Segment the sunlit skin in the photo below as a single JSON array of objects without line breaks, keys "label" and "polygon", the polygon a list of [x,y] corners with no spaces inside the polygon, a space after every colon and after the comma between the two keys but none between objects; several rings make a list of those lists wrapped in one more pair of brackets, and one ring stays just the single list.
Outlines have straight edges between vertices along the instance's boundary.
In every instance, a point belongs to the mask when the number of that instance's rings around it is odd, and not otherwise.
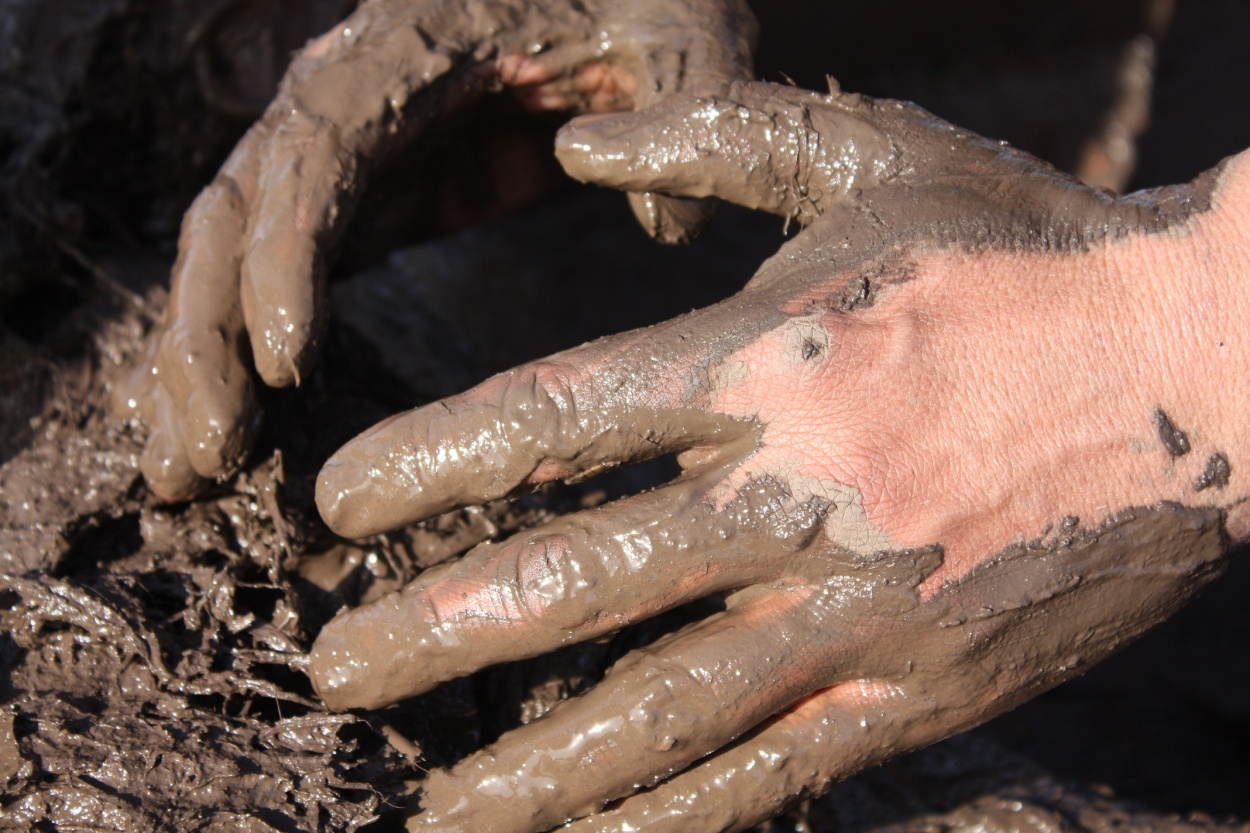
[{"label": "sunlit skin", "polygon": [[[592,639],[705,595],[723,598],[724,610],[621,660],[594,690],[420,784],[410,829],[531,833],[575,819],[572,830],[739,830],[857,770],[978,723],[1079,672],[1168,614],[1219,571],[1228,541],[1248,536],[1245,404],[1250,368],[1243,286],[1250,269],[1250,157],[1240,157],[1157,213],[1154,195],[1129,203],[1087,191],[1036,162],[901,105],[766,85],[722,83],[750,75],[751,20],[742,3],[490,2],[476,5],[429,0],[372,0],[298,57],[275,102],[186,215],[166,316],[115,402],[150,428],[143,473],[158,495],[181,499],[242,466],[258,423],[254,375],[272,386],[298,383],[315,362],[324,312],[323,276],[373,166],[488,89],[505,88],[533,109],[609,114],[565,129],[556,152],[574,177],[626,190],[648,231],[679,238],[705,217],[700,204],[642,194],[728,198],[806,225],[739,295],[662,325],[601,340],[501,375],[466,393],[394,418],[344,447],[322,471],[317,501],[329,525],[348,538],[367,535],[544,483],[675,451],[685,473],[671,484],[477,548],[390,596],[333,620],[314,645],[309,673],[329,708],[380,707],[489,665]],[[1183,453],[1160,432],[1160,413],[1188,438]]]},{"label": "sunlit skin", "polygon": [[[759,450],[728,479],[725,489],[759,474],[791,472],[849,485],[862,495],[867,519],[893,546],[918,547],[941,541],[946,561],[924,584],[926,594],[966,571],[980,559],[1069,516],[1099,520],[1113,508],[1195,499],[1193,487],[1212,451],[1245,446],[1247,429],[1224,395],[1211,396],[1209,372],[1241,391],[1250,353],[1237,294],[1192,281],[1202,262],[1227,262],[1228,217],[1200,217],[1191,234],[1145,238],[1092,253],[1045,259],[999,254],[946,253],[915,258],[914,278],[859,314],[828,313],[811,323],[826,346],[815,360],[797,361],[791,325],[772,331],[728,359],[745,367],[745,380],[712,396],[714,410],[764,424]],[[1181,459],[1160,453],[1153,413],[1158,402],[1182,425],[1201,426],[1202,445]],[[1233,533],[1243,535],[1246,521],[1241,492],[1226,497]],[[1244,187],[1248,166],[1240,164],[1232,188]]]},{"label": "sunlit skin", "polygon": [[[740,745],[600,817],[601,804],[676,773],[779,713],[787,713],[758,743],[815,749],[837,714],[893,727],[792,756],[808,774],[790,790],[814,790],[871,762],[987,718],[1112,650],[1161,611],[1137,608],[1136,581],[1160,576],[1116,560],[1081,571],[1064,560],[1072,535],[1161,502],[1223,511],[1228,534],[1245,537],[1247,481],[1235,474],[1216,488],[1201,479],[1215,454],[1236,470],[1250,437],[1238,413],[1250,375],[1250,346],[1238,325],[1248,311],[1238,289],[1250,269],[1244,234],[1250,156],[1230,162],[1216,182],[1210,208],[1158,225],[1149,197],[1117,204],[1018,154],[950,129],[915,110],[759,85],[738,85],[641,114],[577,124],[561,138],[560,157],[575,175],[630,187],[675,186],[666,164],[685,165],[709,141],[708,177],[677,193],[720,193],[756,207],[774,200],[777,186],[752,182],[759,169],[735,161],[762,158],[733,144],[769,141],[788,148],[812,111],[863,121],[892,139],[877,181],[856,192],[810,177],[806,194],[826,194],[810,224],[741,294],[655,328],[599,340],[490,380],[472,391],[392,419],[343,448],[323,470],[318,497],[326,521],[346,535],[367,534],[531,484],[676,450],[687,473],[673,484],[479,548],[378,603],[341,616],[324,629],[311,657],[314,682],[331,707],[378,706],[487,665],[590,639],[707,593],[731,591],[726,612],[619,663],[598,688],[423,784],[411,829],[531,831],[585,815],[585,829],[611,829],[623,819],[647,829],[692,829],[711,788],[756,741]],[[976,222],[999,244],[965,244],[911,196],[928,188],[932,199],[989,211]],[[731,802],[748,821],[770,806],[772,785],[758,785]],[[1160,410],[1188,433],[1189,450],[1179,457],[1159,435]],[[628,153],[657,136],[677,147],[666,163]],[[711,112],[766,128],[705,134]],[[1180,599],[1194,574],[1181,558],[1162,598]],[[992,635],[971,636],[956,626],[994,611]],[[1097,574],[1119,589],[1111,596],[1080,592]],[[984,584],[1031,571],[1037,575],[1012,588]],[[1027,544],[1060,560],[1050,564],[1010,548]],[[835,245],[841,229],[876,254]],[[1062,617],[1031,612],[1066,598]],[[1088,241],[1070,241],[1070,229],[1095,229]],[[961,651],[983,644],[973,670]],[[783,200],[772,208],[790,217],[802,213]],[[869,275],[865,299],[847,303]],[[790,162],[775,154],[783,181]]]}]

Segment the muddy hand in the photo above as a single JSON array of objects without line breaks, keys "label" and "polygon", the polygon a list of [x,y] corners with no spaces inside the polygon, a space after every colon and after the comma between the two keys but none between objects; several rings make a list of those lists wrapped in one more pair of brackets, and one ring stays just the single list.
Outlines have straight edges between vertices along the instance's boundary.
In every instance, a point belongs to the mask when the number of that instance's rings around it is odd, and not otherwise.
[{"label": "muddy hand", "polygon": [[668,485],[478,548],[374,604],[338,616],[317,638],[310,669],[317,689],[331,708],[379,707],[477,669],[599,636],[701,596],[724,594],[724,611],[624,658],[594,689],[421,784],[410,829],[538,832],[577,818],[572,830],[741,830],[858,769],[982,721],[1077,673],[1167,615],[1222,569],[1227,537],[1246,538],[1249,353],[1245,303],[1250,165],[1241,157],[1190,185],[1118,199],[1085,188],[1019,152],[960,131],[909,105],[756,84],[733,84],[705,97],[673,99],[642,114],[585,118],[564,129],[557,153],[573,175],[628,189],[726,197],[806,224],[736,297],[659,326],[604,339],[501,375],[466,393],[392,419],[353,441],[327,463],[317,488],[322,515],[342,535],[361,536],[540,484],[675,451],[685,473]]},{"label": "muddy hand", "polygon": [[[140,366],[114,390],[114,409],[123,414],[138,413],[151,431],[141,466],[152,489],[167,499],[189,497],[207,480],[234,472],[247,454],[260,421],[249,364],[269,386],[297,385],[316,360],[325,318],[324,276],[371,169],[390,153],[420,137],[434,124],[487,90],[509,87],[531,107],[589,112],[644,106],[695,84],[750,76],[754,21],[742,0],[652,0],[642,3],[504,0],[470,3],[448,0],[373,0],[296,56],[275,100],[185,215],[168,309]],[[692,236],[708,213],[706,203],[639,194],[630,199],[651,234],[672,241]]]}]

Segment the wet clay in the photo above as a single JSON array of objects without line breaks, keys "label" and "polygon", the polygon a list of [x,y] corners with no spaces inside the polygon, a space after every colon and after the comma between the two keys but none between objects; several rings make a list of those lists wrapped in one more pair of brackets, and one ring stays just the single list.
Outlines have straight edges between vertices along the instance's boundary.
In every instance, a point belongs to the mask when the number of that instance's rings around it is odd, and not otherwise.
[{"label": "wet clay", "polygon": [[[0,469],[0,617],[4,635],[0,640],[0,829],[71,828],[86,819],[104,829],[140,831],[234,829],[323,830],[323,824],[351,831],[375,818],[378,804],[399,790],[405,768],[358,718],[325,714],[298,683],[307,626],[328,613],[294,587],[291,575],[281,566],[293,528],[277,508],[275,471],[256,472],[242,491],[172,513],[160,510],[135,487],[136,444],[99,416],[103,393],[96,379],[81,400],[95,413],[74,417],[78,406],[63,401],[32,443]],[[137,327],[103,328],[102,340],[122,350],[137,334]],[[259,811],[271,827],[251,820]]]},{"label": "wet clay", "polygon": [[1188,453],[1191,447],[1187,434],[1178,428],[1161,408],[1156,408],[1154,417],[1160,441],[1169,454],[1174,457],[1179,457]]},{"label": "wet clay", "polygon": [[[534,495],[521,506],[480,507],[365,547],[343,547],[312,521],[310,476],[328,450],[393,407],[360,396],[358,388],[334,388],[308,413],[275,412],[287,440],[303,451],[273,456],[223,490],[191,505],[161,507],[137,479],[138,442],[104,418],[102,376],[93,362],[118,361],[138,349],[148,309],[117,309],[115,297],[104,293],[80,310],[80,332],[63,335],[97,345],[79,361],[50,365],[52,395],[30,441],[0,467],[0,830],[79,826],[84,818],[106,829],[134,831],[352,831],[403,801],[404,781],[420,771],[385,741],[385,720],[394,720],[420,739],[424,766],[469,752],[481,727],[477,698],[468,684],[449,686],[411,712],[395,711],[378,721],[328,713],[313,697],[303,672],[310,635],[338,608],[403,585],[430,562],[450,558],[484,539],[549,520],[570,501]],[[354,376],[382,396],[396,391],[396,378]],[[482,709],[492,714],[517,706],[483,693]],[[337,423],[328,438],[307,431]],[[345,352],[359,357],[368,346],[354,343]],[[527,687],[518,701],[541,702]]]}]

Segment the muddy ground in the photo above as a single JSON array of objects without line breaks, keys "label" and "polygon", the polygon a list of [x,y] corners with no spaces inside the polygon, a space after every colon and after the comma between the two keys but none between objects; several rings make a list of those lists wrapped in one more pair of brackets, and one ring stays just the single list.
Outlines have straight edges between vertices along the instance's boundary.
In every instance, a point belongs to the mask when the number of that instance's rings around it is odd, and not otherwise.
[{"label": "muddy ground", "polygon": [[[402,214],[367,204],[334,290],[334,317],[322,366],[301,390],[266,392],[266,431],[247,471],[197,502],[159,506],[135,474],[141,429],[112,422],[103,408],[108,381],[160,312],[179,214],[265,100],[290,50],[344,12],[344,0],[303,2],[0,0],[0,830],[322,831],[395,828],[405,782],[450,762],[594,681],[620,654],[678,624],[692,610],[550,658],[494,669],[381,713],[335,716],[322,711],[301,670],[313,634],[337,608],[372,597],[476,543],[655,482],[671,463],[464,512],[361,544],[334,540],[312,510],[312,479],[321,461],[345,439],[390,413],[463,388],[487,374],[597,335],[662,319],[731,293],[783,239],[775,219],[724,209],[702,241],[682,249],[657,248],[636,229],[621,198],[549,179],[548,195],[516,215],[439,236],[499,204],[488,175],[441,179],[449,154],[459,167],[498,146],[497,125],[512,118],[506,104],[408,166]],[[1194,0],[1161,25],[1157,3],[1011,5],[960,0],[935,19],[932,4],[892,4],[884,21],[865,4],[761,3],[763,75],[815,85],[830,70],[850,89],[915,98],[944,116],[1033,149],[1059,164],[1113,185],[1147,185],[1183,179],[1250,143],[1250,8],[1238,1]],[[854,779],[770,825],[773,831],[1250,829],[1250,616],[1250,563],[1243,559],[1195,605],[1153,635],[1089,675],[982,729]],[[533,122],[517,129],[541,147],[552,125]],[[415,229],[426,241],[401,240],[378,229]]]}]

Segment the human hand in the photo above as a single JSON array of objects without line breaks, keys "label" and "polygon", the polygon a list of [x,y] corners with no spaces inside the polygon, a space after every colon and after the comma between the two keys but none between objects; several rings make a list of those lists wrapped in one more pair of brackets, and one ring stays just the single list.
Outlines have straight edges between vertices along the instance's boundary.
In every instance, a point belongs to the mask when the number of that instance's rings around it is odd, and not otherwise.
[{"label": "human hand", "polygon": [[[754,22],[743,0],[654,1],[643,3],[506,0],[466,3],[444,0],[370,0],[334,30],[309,44],[292,64],[264,117],[246,133],[212,184],[201,193],[184,218],[168,308],[134,371],[114,387],[114,411],[140,416],[150,430],[141,465],[150,488],[166,499],[188,498],[208,479],[229,475],[243,463],[260,421],[250,364],[268,386],[296,385],[316,361],[325,318],[324,277],[371,171],[397,148],[429,136],[436,124],[486,91],[508,86],[531,108],[597,112],[647,105],[697,83],[750,76]],[[707,203],[635,193],[630,200],[644,226],[655,237],[673,242],[693,235],[707,215]]]},{"label": "human hand", "polygon": [[702,97],[681,97],[644,113],[581,119],[563,130],[557,152],[572,175],[628,189],[722,196],[808,224],[734,298],[659,326],[603,339],[494,377],[471,391],[388,420],[343,448],[322,470],[317,500],[330,527],[347,536],[362,536],[542,483],[676,451],[684,475],[659,489],[555,521],[431,570],[400,592],[338,617],[323,629],[311,654],[311,677],[330,708],[379,707],[494,663],[528,657],[601,635],[700,597],[724,593],[724,611],[623,658],[595,688],[422,783],[410,830],[541,831],[575,818],[570,830],[740,830],[862,768],[979,723],[1082,671],[1173,611],[1222,569],[1227,537],[1246,538],[1245,419],[1250,352],[1239,282],[1248,271],[1250,165],[1243,157],[1187,186],[1119,199],[1084,187],[1028,156],[958,130],[909,105],[758,84],[734,84]]}]

